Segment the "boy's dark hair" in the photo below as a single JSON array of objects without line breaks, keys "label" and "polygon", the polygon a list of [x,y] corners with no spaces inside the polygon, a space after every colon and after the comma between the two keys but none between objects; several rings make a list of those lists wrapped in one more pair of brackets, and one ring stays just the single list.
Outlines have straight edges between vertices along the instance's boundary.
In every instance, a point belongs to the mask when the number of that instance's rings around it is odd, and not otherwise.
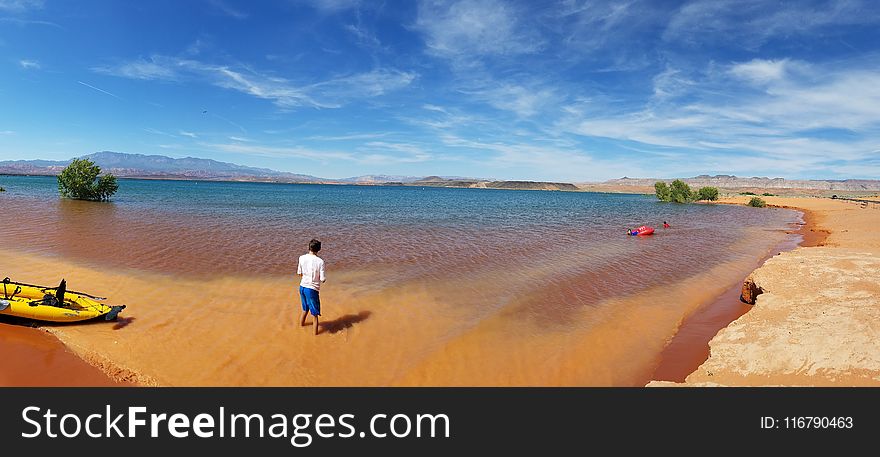
[{"label": "boy's dark hair", "polygon": [[316,239],[312,239],[309,243],[309,250],[312,252],[316,253],[320,251],[321,249],[321,242]]}]

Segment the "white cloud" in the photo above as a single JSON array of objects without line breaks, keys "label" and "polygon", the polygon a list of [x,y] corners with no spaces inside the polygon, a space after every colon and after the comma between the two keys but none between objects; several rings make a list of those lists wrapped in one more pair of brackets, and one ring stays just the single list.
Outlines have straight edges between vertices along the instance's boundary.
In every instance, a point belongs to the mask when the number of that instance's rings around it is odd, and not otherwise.
[{"label": "white cloud", "polygon": [[208,0],[208,3],[216,10],[227,16],[240,20],[248,18],[248,14],[241,11],[231,6],[223,0]]},{"label": "white cloud", "polygon": [[324,81],[309,86],[309,92],[320,94],[329,99],[338,99],[359,98],[364,96],[375,97],[383,95],[388,92],[401,89],[411,84],[416,78],[418,74],[411,72],[406,72],[395,70],[377,69],[372,71]]},{"label": "white cloud", "polygon": [[[614,47],[614,53],[628,56],[632,50],[627,46],[619,46],[626,40],[635,45],[639,41],[632,39],[648,28],[654,27],[668,18],[668,11],[649,2],[638,0],[631,0],[623,2],[615,0],[565,0],[547,14],[547,19],[563,36],[563,42],[575,52],[583,54],[607,49],[609,45]],[[630,66],[619,61],[616,66]]]},{"label": "white cloud", "polygon": [[356,160],[353,154],[347,152],[314,150],[301,147],[288,147],[266,146],[236,143],[229,144],[215,143],[204,143],[204,147],[225,152],[275,158],[300,158],[324,161],[329,160]]},{"label": "white cloud", "polygon": [[344,27],[355,36],[361,44],[371,48],[381,48],[381,42],[375,34],[361,25],[348,24]]},{"label": "white cloud", "polygon": [[539,33],[521,22],[521,18],[526,16],[520,13],[513,4],[496,0],[462,0],[456,1],[426,0],[419,3],[415,28],[423,34],[430,53],[443,57],[466,60],[491,55],[512,55],[533,53],[541,49],[542,41]]},{"label": "white cloud", "polygon": [[432,155],[421,146],[409,143],[395,143],[374,141],[366,143],[363,148],[359,148],[360,151],[370,151],[391,152],[394,154],[381,154],[373,153],[361,157],[361,160],[373,162],[397,162],[401,163],[414,162],[423,162],[431,159]]},{"label": "white cloud", "polygon": [[763,83],[782,80],[786,77],[786,68],[789,63],[789,59],[775,60],[771,60],[753,59],[752,61],[735,64],[730,69],[731,74],[741,79],[759,83]]},{"label": "white cloud", "polygon": [[390,132],[383,132],[379,133],[356,133],[341,135],[335,135],[329,136],[323,135],[311,136],[304,139],[314,141],[347,141],[356,140],[373,139],[385,137],[391,134]]},{"label": "white cloud", "polygon": [[762,0],[695,0],[687,3],[675,12],[664,31],[663,38],[668,41],[677,41],[698,45],[723,42],[754,49],[774,38],[785,38],[813,33],[822,28],[833,26],[848,26],[862,24],[875,24],[880,22],[880,12],[871,0],[819,0],[796,2],[769,2]]},{"label": "white cloud", "polygon": [[568,142],[554,140],[547,144],[543,144],[539,141],[514,143],[502,140],[496,141],[479,141],[448,133],[441,133],[438,138],[448,149],[478,152],[478,154],[469,154],[466,160],[477,164],[488,169],[503,171],[513,179],[543,179],[555,181],[578,182],[593,179],[606,179],[610,176],[621,176],[626,173],[636,173],[640,171],[638,165],[628,162],[624,163],[618,160],[602,160],[595,158],[593,153]]},{"label": "white cloud", "polygon": [[9,135],[14,135],[15,133],[15,131],[9,130],[2,130],[1,132],[0,130],[0,135],[6,136]]},{"label": "white cloud", "polygon": [[340,161],[362,164],[379,164],[424,162],[431,159],[431,154],[418,145],[410,143],[369,142],[353,151],[319,150],[296,146],[268,146],[251,143],[245,144],[237,142],[229,144],[202,144],[205,148],[231,153],[276,158],[296,158],[312,160],[321,162]]},{"label": "white cloud", "polygon": [[519,117],[524,118],[530,117],[539,113],[542,108],[555,101],[556,97],[554,91],[550,89],[539,89],[529,88],[515,84],[505,83],[495,87],[476,92],[469,93],[485,101],[494,107],[502,110],[511,112]]},{"label": "white cloud", "polygon": [[19,61],[19,65],[24,69],[26,70],[33,69],[40,69],[41,65],[37,61],[24,59]]},{"label": "white cloud", "polygon": [[192,132],[191,132],[180,130],[178,133],[179,135],[188,137],[193,138],[198,138],[198,135]]},{"label": "white cloud", "polygon": [[233,141],[240,142],[252,142],[253,140],[247,138],[234,136],[229,136],[228,138]]},{"label": "white cloud", "polygon": [[14,24],[19,26],[38,25],[50,26],[56,28],[63,29],[63,27],[56,23],[48,21],[41,20],[37,20],[25,19],[17,17],[0,17],[0,23],[9,23]]},{"label": "white cloud", "polygon": [[19,13],[35,9],[42,9],[45,3],[45,0],[0,0],[0,11],[5,11],[15,13]]},{"label": "white cloud", "polygon": [[673,98],[688,92],[695,83],[684,76],[680,70],[669,67],[668,68],[657,75],[653,79],[653,96],[655,99],[662,100]]},{"label": "white cloud", "polygon": [[95,72],[133,79],[176,81],[190,80],[206,82],[222,88],[233,90],[271,101],[280,107],[288,109],[299,107],[338,108],[353,100],[379,96],[406,87],[417,77],[416,73],[389,69],[377,69],[367,72],[334,78],[309,84],[296,84],[284,78],[261,73],[246,67],[239,68],[168,56],[154,55],[148,60],[141,59],[133,62],[124,62],[115,66],[106,66],[93,68]]},{"label": "white cloud", "polygon": [[175,135],[156,129],[155,128],[147,127],[148,128],[143,128],[142,130],[148,133],[165,136],[171,137],[175,137]]},{"label": "white cloud", "polygon": [[[679,166],[718,170],[740,171],[761,169],[760,163],[788,173],[798,174],[811,173],[829,167],[840,167],[872,159],[880,141],[880,73],[872,68],[836,68],[840,64],[812,65],[783,59],[779,61],[756,60],[731,66],[728,72],[690,75],[678,99],[657,99],[621,113],[612,106],[579,106],[566,110],[566,118],[559,125],[559,131],[592,137],[602,137],[641,143],[656,151],[690,151],[687,159],[674,161]],[[760,89],[753,86],[760,80]],[[706,155],[693,154],[703,150]]]},{"label": "white cloud", "polygon": [[173,61],[164,58],[159,55],[149,60],[140,59],[135,61],[128,62],[112,67],[98,67],[92,68],[95,72],[133,79],[150,80],[163,80],[172,81],[177,80],[180,76],[177,69],[180,65],[175,65]]},{"label": "white cloud", "polygon": [[299,0],[299,2],[307,4],[321,12],[328,13],[332,13],[355,8],[359,7],[361,4],[361,0]]}]

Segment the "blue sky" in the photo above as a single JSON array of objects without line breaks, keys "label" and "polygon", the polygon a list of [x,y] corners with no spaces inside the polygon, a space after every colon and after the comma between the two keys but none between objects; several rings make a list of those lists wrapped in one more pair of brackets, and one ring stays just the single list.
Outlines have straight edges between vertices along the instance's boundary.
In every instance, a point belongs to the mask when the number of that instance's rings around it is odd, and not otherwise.
[{"label": "blue sky", "polygon": [[712,174],[798,178],[878,178],[880,169],[880,5],[870,0],[795,1],[717,0],[663,1],[531,1],[463,0],[456,1],[270,0],[110,1],[0,0],[0,159],[64,159],[103,150],[207,158],[331,178],[369,174],[434,175],[582,182],[622,177],[672,177]]}]

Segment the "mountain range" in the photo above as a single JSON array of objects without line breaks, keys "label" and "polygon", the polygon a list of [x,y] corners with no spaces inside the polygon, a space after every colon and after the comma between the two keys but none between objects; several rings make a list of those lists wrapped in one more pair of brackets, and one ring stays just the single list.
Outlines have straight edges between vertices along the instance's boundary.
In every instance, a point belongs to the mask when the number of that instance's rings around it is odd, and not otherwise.
[{"label": "mountain range", "polygon": [[[177,159],[159,155],[130,154],[107,151],[103,151],[79,157],[95,162],[105,173],[111,173],[118,177],[186,179],[243,180],[291,182],[325,182],[320,178],[308,175],[284,172],[263,168],[256,168],[208,159],[194,158],[190,157]],[[7,174],[56,175],[74,159],[64,161],[30,160],[0,161],[0,173]]]},{"label": "mountain range", "polygon": [[[551,190],[621,190],[638,188],[651,189],[656,181],[670,182],[672,179],[638,178],[625,177],[597,183],[582,183],[576,184],[551,182],[509,181],[453,176],[433,176],[367,175],[338,179],[332,179],[262,168],[252,167],[202,158],[173,158],[165,156],[136,154],[103,151],[79,157],[93,161],[105,172],[124,178],[181,179],[297,183],[350,184],[368,185],[373,184],[386,184],[412,186]],[[711,186],[729,189],[745,188],[766,189],[781,189],[788,188],[836,191],[880,191],[880,180],[791,180],[782,178],[754,177],[740,177],[729,175],[701,175],[682,179],[692,187]],[[33,160],[0,161],[0,174],[33,175],[58,175],[73,159],[63,161]]]},{"label": "mountain range", "polygon": [[[136,154],[103,151],[79,157],[90,160],[99,166],[104,172],[113,174],[118,177],[138,178],[191,179],[256,181],[303,183],[345,183],[364,184],[393,182],[406,183],[417,181],[421,177],[388,175],[368,175],[339,179],[333,179],[247,166],[207,159],[189,157],[183,158],[173,158],[165,156]],[[60,161],[42,160],[26,160],[0,161],[0,174],[57,175],[74,159]],[[467,178],[449,177],[457,179],[469,179]]]},{"label": "mountain range", "polygon": [[[851,179],[841,180],[795,180],[782,178],[756,177],[740,177],[729,175],[701,175],[694,177],[681,179],[692,187],[710,186],[729,189],[745,188],[762,189],[803,189],[837,191],[880,191],[880,180]],[[637,178],[624,177],[606,181],[600,184],[609,187],[617,186],[624,187],[652,187],[656,181],[663,181],[669,183],[673,179]]]},{"label": "mountain range", "polygon": [[[374,184],[435,187],[457,187],[544,190],[579,190],[574,184],[564,183],[521,181],[504,181],[456,176],[431,176],[425,177],[390,175],[367,175],[338,179],[330,179],[263,168],[258,168],[200,158],[174,158],[158,155],[133,154],[104,151],[78,157],[93,161],[102,171],[123,178],[178,179],[295,183],[347,184],[370,185]],[[0,161],[0,174],[33,175],[58,175],[73,159],[64,161],[30,160]]]}]

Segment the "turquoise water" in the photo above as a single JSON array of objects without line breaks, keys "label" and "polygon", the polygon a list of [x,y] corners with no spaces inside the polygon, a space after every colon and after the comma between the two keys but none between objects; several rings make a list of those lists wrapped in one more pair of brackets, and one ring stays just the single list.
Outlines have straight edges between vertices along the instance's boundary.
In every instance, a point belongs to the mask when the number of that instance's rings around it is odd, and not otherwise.
[{"label": "turquoise water", "polygon": [[[0,184],[8,189],[0,198],[6,210],[23,215],[28,222],[5,230],[4,241],[44,254],[59,255],[86,263],[194,276],[225,274],[248,275],[289,275],[312,237],[323,241],[322,255],[332,269],[381,271],[376,287],[412,281],[459,278],[463,288],[475,274],[510,282],[509,271],[519,272],[518,280],[539,287],[569,288],[575,282],[574,303],[613,292],[630,291],[693,275],[718,262],[739,259],[753,261],[756,251],[766,252],[779,239],[779,233],[799,218],[794,211],[721,205],[682,205],[657,202],[651,195],[383,186],[351,186],[185,181],[120,180],[120,190],[109,204],[60,200],[53,177],[2,176]],[[626,229],[645,224],[658,228],[653,237],[627,237]],[[664,220],[671,224],[671,229],[661,229]]]}]

